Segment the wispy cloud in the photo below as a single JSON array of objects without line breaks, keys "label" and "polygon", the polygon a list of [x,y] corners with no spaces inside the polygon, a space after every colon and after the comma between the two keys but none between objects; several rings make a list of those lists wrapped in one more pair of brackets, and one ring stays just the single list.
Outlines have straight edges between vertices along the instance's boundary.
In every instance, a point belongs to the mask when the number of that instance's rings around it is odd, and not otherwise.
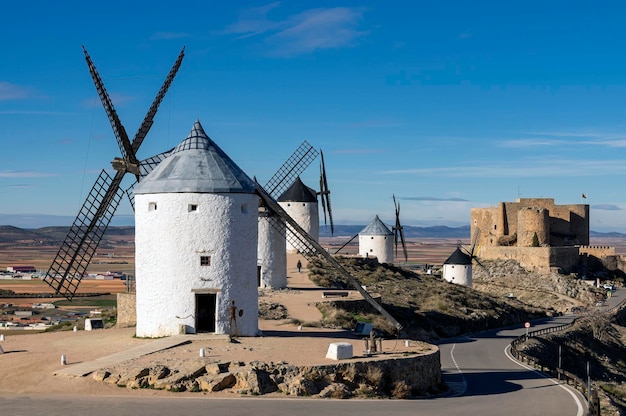
[{"label": "wispy cloud", "polygon": [[262,41],[266,49],[265,53],[272,56],[289,57],[297,55],[312,53],[318,50],[343,48],[355,46],[357,39],[369,32],[356,29],[363,17],[364,9],[347,7],[319,8],[311,9],[279,19],[273,20],[268,17],[269,12],[278,8],[281,3],[275,2],[259,8],[250,9],[242,13],[239,20],[226,28],[224,33],[239,35],[238,39],[262,36]]},{"label": "wispy cloud", "polygon": [[402,200],[417,201],[426,201],[447,202],[470,202],[469,200],[461,198],[454,197],[448,198],[442,198],[426,196],[420,196],[416,197],[399,197],[397,198]]},{"label": "wispy cloud", "polygon": [[2,171],[0,169],[0,178],[31,178],[46,177],[57,176],[56,174],[46,173],[45,172],[29,171],[6,170]]},{"label": "wispy cloud", "polygon": [[626,174],[626,164],[620,160],[598,160],[594,161],[568,160],[556,160],[552,158],[544,159],[528,159],[513,161],[509,161],[505,163],[491,163],[485,162],[470,166],[430,167],[379,171],[378,174],[393,175],[413,175],[455,177],[480,177],[491,178],[498,177],[502,178],[507,177],[524,178],[535,177],[577,177]]},{"label": "wispy cloud", "polygon": [[69,115],[73,115],[73,113],[62,112],[50,111],[46,111],[24,110],[0,110],[0,114],[7,115],[61,115],[65,116]]},{"label": "wispy cloud", "polygon": [[624,210],[618,206],[611,204],[596,204],[591,206],[592,209],[598,210],[615,211],[619,211]]},{"label": "wispy cloud", "polygon": [[32,185],[18,184],[14,184],[16,185],[8,185],[7,188],[14,189],[27,189],[32,188]]},{"label": "wispy cloud", "polygon": [[540,147],[552,146],[553,147],[565,145],[571,146],[573,145],[600,146],[612,148],[617,148],[626,147],[626,133],[615,133],[591,131],[575,132],[577,131],[557,131],[553,132],[534,132],[529,134],[539,137],[534,137],[519,139],[506,140],[499,142],[502,147],[515,147],[519,148]]},{"label": "wispy cloud", "polygon": [[186,38],[191,36],[192,35],[186,32],[156,32],[149,38],[152,40],[168,40],[175,39]]},{"label": "wispy cloud", "polygon": [[8,82],[0,81],[0,101],[12,100],[16,100],[28,98],[31,94],[31,89],[21,86],[14,84]]}]

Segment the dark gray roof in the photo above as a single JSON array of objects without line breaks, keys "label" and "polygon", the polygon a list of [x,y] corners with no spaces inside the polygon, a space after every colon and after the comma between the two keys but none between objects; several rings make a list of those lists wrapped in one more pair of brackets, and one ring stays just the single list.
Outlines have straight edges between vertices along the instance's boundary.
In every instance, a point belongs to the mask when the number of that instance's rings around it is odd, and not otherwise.
[{"label": "dark gray roof", "polygon": [[457,248],[449,257],[444,263],[445,264],[468,265],[472,265],[472,258],[466,253],[461,250],[458,246]]},{"label": "dark gray roof", "polygon": [[278,201],[281,202],[317,202],[317,194],[315,190],[307,186],[301,181],[300,177],[297,177],[293,184],[279,196]]},{"label": "dark gray roof", "polygon": [[362,230],[359,234],[362,235],[368,235],[372,236],[375,235],[393,235],[393,232],[381,221],[377,215],[376,215],[372,222]]},{"label": "dark gray roof", "polygon": [[254,183],[208,136],[204,131],[199,121],[197,120],[188,136],[134,188],[134,194],[169,193],[255,193]]}]

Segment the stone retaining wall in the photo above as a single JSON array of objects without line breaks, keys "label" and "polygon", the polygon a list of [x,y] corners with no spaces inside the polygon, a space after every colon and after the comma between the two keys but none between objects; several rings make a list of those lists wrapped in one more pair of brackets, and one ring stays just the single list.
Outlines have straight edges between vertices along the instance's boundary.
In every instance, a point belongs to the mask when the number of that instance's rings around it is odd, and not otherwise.
[{"label": "stone retaining wall", "polygon": [[208,364],[201,359],[189,359],[176,363],[168,361],[166,365],[156,362],[149,367],[125,365],[99,370],[92,375],[95,380],[115,384],[122,387],[160,389],[176,392],[184,391],[207,392],[229,391],[238,394],[260,395],[279,392],[287,395],[341,398],[356,397],[384,397],[407,398],[439,393],[444,388],[441,377],[440,358],[439,350],[435,348],[432,352],[418,355],[410,354],[387,358],[382,354],[362,361],[348,360],[336,363],[312,366],[296,366],[285,363],[268,363],[257,361],[247,363],[241,362],[212,362]]}]

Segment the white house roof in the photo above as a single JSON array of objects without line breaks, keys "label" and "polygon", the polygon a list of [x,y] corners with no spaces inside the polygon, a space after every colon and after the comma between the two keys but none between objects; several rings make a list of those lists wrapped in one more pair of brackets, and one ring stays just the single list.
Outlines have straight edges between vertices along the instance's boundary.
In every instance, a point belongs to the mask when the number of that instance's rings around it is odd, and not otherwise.
[{"label": "white house roof", "polygon": [[381,221],[377,215],[376,215],[372,222],[362,230],[359,234],[362,235],[368,235],[372,236],[379,235],[393,235],[393,232]]},{"label": "white house roof", "polygon": [[199,121],[197,119],[190,133],[167,157],[134,188],[134,194],[173,193],[254,193],[256,189],[254,183],[208,136],[204,131]]}]

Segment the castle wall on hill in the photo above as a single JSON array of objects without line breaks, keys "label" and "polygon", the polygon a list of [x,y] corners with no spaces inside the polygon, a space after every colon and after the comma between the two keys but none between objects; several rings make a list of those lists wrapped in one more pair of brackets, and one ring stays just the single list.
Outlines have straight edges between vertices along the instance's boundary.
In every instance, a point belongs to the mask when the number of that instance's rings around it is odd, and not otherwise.
[{"label": "castle wall on hill", "polygon": [[559,270],[568,273],[576,268],[578,261],[578,247],[508,247],[500,246],[498,247],[481,247],[478,255],[481,259],[490,260],[505,260],[509,259],[517,261],[522,267],[530,271],[545,274]]},{"label": "castle wall on hill", "polygon": [[579,246],[579,253],[582,255],[588,255],[593,256],[599,258],[610,256],[615,256],[615,247],[607,246],[592,246],[587,245],[583,246]]}]

